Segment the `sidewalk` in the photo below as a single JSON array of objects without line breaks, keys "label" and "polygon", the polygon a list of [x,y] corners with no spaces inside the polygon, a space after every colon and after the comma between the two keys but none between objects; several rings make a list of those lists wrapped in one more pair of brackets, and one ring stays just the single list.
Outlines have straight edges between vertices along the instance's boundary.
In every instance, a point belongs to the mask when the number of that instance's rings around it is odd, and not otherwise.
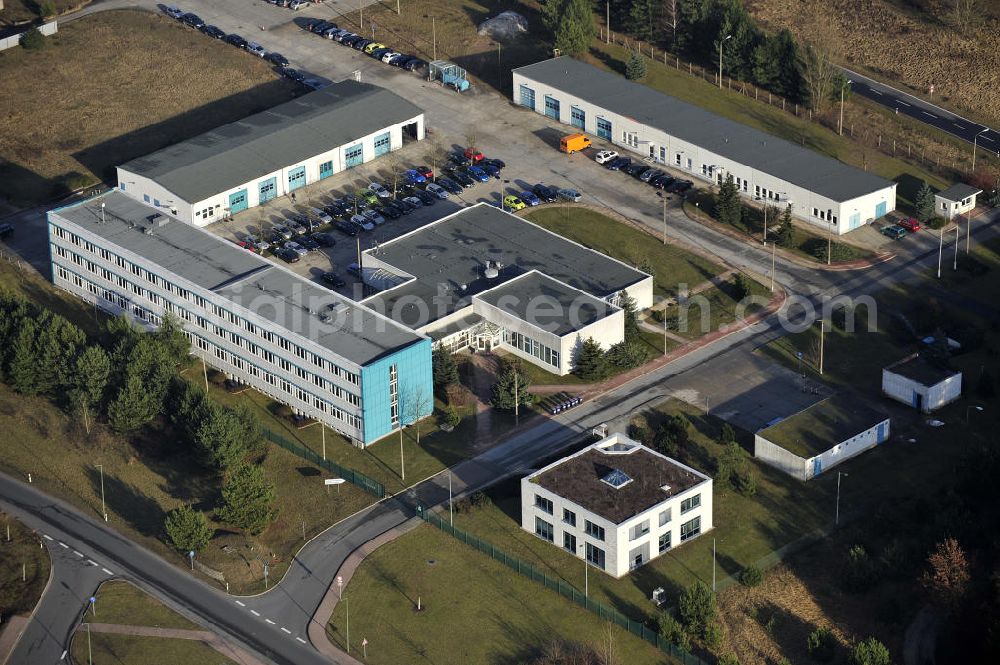
[{"label": "sidewalk", "polygon": [[86,632],[88,624],[91,631],[97,633],[144,637],[152,637],[201,641],[224,656],[236,662],[247,665],[266,665],[264,662],[255,658],[247,652],[224,641],[214,633],[207,631],[164,628],[100,623],[85,623],[78,626],[77,633]]},{"label": "sidewalk", "polygon": [[28,617],[16,616],[7,617],[5,626],[0,633],[0,665],[6,664],[20,637],[30,620]]}]

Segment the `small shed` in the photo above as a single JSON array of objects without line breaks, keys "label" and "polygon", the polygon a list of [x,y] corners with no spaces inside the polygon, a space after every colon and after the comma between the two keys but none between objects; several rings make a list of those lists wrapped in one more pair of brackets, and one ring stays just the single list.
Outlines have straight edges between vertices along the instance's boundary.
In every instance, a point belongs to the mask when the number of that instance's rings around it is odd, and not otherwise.
[{"label": "small shed", "polygon": [[950,220],[975,208],[977,195],[983,191],[963,183],[957,183],[935,195],[935,214]]},{"label": "small shed", "polygon": [[958,399],[962,392],[962,372],[933,365],[916,353],[883,369],[882,380],[882,390],[885,395],[925,413],[928,413]]},{"label": "small shed", "polygon": [[754,455],[763,462],[801,480],[808,480],[854,456],[888,440],[890,433],[890,418],[868,406],[855,397],[838,395],[821,401],[756,433]]}]

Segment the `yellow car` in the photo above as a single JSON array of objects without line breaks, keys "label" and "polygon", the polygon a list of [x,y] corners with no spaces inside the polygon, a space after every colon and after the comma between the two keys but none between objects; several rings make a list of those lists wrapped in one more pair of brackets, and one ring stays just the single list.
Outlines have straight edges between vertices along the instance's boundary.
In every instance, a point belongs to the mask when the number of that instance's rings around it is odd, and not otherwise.
[{"label": "yellow car", "polygon": [[525,202],[515,195],[506,195],[503,200],[503,206],[511,211],[517,211],[526,207]]},{"label": "yellow car", "polygon": [[376,42],[366,45],[363,50],[367,54],[371,55],[375,50],[382,48],[387,48],[384,44]]}]

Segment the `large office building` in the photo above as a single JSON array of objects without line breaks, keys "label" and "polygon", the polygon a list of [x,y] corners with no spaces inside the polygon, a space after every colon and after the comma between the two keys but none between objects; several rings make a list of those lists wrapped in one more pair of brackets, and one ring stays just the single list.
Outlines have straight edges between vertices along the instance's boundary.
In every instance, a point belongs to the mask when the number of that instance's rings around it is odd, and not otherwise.
[{"label": "large office building", "polygon": [[523,529],[616,577],[620,577],[713,528],[713,481],[707,475],[660,454],[621,434],[612,435],[574,454],[559,460],[521,479],[521,525]]},{"label": "large office building", "polygon": [[238,246],[116,191],[47,213],[53,281],[59,287],[111,313],[125,313],[144,326],[155,327],[169,314],[177,318],[191,341],[193,353],[227,375],[289,405],[296,412],[322,422],[359,445],[367,445],[432,411],[431,339]]},{"label": "large office building", "polygon": [[125,194],[197,226],[207,225],[378,157],[402,146],[405,140],[424,139],[424,110],[386,89],[348,79],[129,162],[117,168],[118,188]]},{"label": "large office building", "polygon": [[897,204],[895,183],[657,91],[569,57],[558,57],[513,70],[514,103],[593,135],[654,164],[664,165],[703,180],[718,183],[730,175],[743,196],[783,208],[790,203],[796,216],[823,229],[842,234],[886,215]]},{"label": "large office building", "polygon": [[561,376],[570,372],[578,349],[590,337],[607,349],[624,340],[624,313],[619,304],[622,291],[630,294],[640,310],[652,306],[652,277],[647,273],[553,233],[529,221],[482,202],[368,250],[363,257],[363,281],[377,292],[362,303],[421,333],[452,352],[469,347],[483,352],[500,347]]}]

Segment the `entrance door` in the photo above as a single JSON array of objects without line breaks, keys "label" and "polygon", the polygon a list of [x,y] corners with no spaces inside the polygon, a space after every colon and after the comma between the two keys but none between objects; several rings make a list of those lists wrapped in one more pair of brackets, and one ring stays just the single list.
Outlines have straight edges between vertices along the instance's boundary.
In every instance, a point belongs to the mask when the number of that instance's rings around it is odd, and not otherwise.
[{"label": "entrance door", "polygon": [[290,170],[288,173],[288,190],[289,192],[302,187],[306,184],[306,179],[305,166],[301,166]]},{"label": "entrance door", "polygon": [[535,95],[534,90],[523,84],[520,87],[520,104],[533,110],[535,110]]},{"label": "entrance door", "polygon": [[391,148],[391,137],[389,132],[387,132],[375,137],[374,142],[374,154],[376,157],[389,152]]},{"label": "entrance door", "polygon": [[817,476],[821,474],[822,470],[822,466],[821,459],[818,457],[813,459],[813,476]]},{"label": "entrance door", "polygon": [[560,101],[550,96],[546,95],[544,99],[544,112],[547,117],[558,120],[560,119]]},{"label": "entrance door", "polygon": [[259,203],[264,203],[276,197],[276,178],[272,177],[259,183]]},{"label": "entrance door", "polygon": [[359,165],[363,163],[363,148],[362,144],[357,144],[350,147],[345,150],[345,163],[347,168],[351,168]]},{"label": "entrance door", "polygon": [[887,210],[887,202],[881,202],[876,205],[875,218],[881,218],[886,214]]},{"label": "entrance door", "polygon": [[580,129],[585,129],[585,112],[580,108],[572,105],[571,110],[571,124]]},{"label": "entrance door", "polygon": [[229,195],[229,202],[230,214],[234,214],[248,208],[247,189],[243,189]]},{"label": "entrance door", "polygon": [[883,443],[886,439],[886,427],[884,422],[878,425],[877,432],[877,443]]},{"label": "entrance door", "polygon": [[852,230],[860,226],[860,213],[856,212],[849,217],[849,229]]}]

